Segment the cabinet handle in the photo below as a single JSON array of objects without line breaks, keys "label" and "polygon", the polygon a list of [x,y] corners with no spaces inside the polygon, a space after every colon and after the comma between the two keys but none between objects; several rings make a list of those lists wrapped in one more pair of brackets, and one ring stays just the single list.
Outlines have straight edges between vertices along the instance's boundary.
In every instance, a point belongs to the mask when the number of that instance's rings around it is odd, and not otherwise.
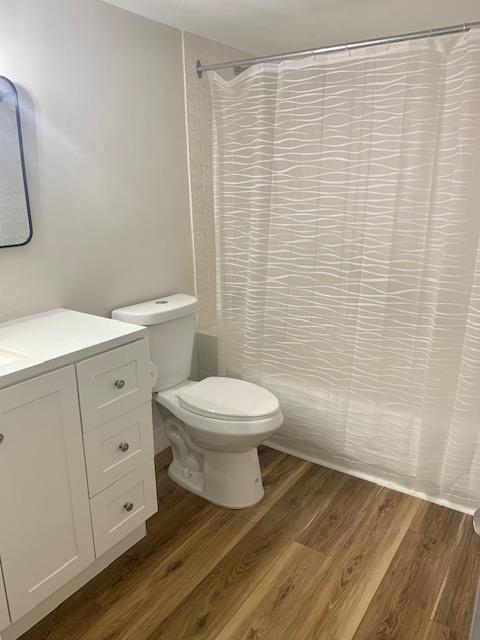
[{"label": "cabinet handle", "polygon": [[3,442],[5,437],[4,434],[0,433],[0,445]]},{"label": "cabinet handle", "polygon": [[118,448],[123,452],[127,452],[129,449],[129,443],[127,442],[121,442]]},{"label": "cabinet handle", "polygon": [[123,507],[127,512],[129,512],[133,509],[134,505],[132,502],[128,502],[124,504]]},{"label": "cabinet handle", "polygon": [[114,381],[114,386],[118,389],[123,389],[125,386],[125,380],[121,379]]}]

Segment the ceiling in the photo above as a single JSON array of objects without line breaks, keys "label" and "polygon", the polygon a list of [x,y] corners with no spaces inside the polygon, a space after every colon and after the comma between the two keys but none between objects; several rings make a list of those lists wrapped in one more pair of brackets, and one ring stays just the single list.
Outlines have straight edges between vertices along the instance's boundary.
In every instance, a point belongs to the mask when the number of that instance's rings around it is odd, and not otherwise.
[{"label": "ceiling", "polygon": [[110,3],[159,21],[165,24],[198,34],[252,53],[265,54],[313,47],[427,28],[480,20],[480,0],[144,0],[104,0]]}]

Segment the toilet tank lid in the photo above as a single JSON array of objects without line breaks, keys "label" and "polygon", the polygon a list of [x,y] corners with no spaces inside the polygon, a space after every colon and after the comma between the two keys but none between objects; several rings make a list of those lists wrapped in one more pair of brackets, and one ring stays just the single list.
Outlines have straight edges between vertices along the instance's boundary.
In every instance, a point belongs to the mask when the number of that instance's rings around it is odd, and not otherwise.
[{"label": "toilet tank lid", "polygon": [[176,294],[164,297],[114,310],[111,315],[113,319],[129,323],[146,326],[153,325],[190,315],[195,313],[198,307],[198,301],[195,297],[185,294]]}]

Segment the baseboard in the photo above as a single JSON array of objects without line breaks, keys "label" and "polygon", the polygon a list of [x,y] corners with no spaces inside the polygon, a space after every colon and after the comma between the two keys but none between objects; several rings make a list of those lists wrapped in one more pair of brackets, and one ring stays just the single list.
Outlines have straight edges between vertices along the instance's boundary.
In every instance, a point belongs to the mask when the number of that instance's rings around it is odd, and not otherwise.
[{"label": "baseboard", "polygon": [[307,455],[303,453],[267,440],[264,444],[274,449],[293,456],[349,475],[355,477],[366,480],[375,484],[431,502],[469,515],[473,515],[474,509],[463,506],[445,499],[434,497],[422,492],[412,490],[400,484],[386,480],[370,474],[357,471],[342,465],[336,465],[321,459],[322,458]]},{"label": "baseboard", "polygon": [[16,640],[73,594],[107,567],[146,535],[146,526],[143,524],[132,532],[100,557],[92,564],[62,587],[52,594],[24,616],[20,619],[5,629],[0,634],[0,640]]}]

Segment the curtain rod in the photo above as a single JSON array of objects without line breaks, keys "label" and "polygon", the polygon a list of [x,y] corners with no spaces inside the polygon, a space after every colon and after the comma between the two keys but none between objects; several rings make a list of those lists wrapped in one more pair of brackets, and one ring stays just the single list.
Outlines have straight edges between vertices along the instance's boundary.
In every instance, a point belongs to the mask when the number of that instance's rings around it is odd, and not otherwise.
[{"label": "curtain rod", "polygon": [[200,60],[197,60],[196,69],[198,77],[202,78],[203,73],[207,71],[230,68],[234,67],[235,73],[239,73],[245,68],[263,62],[280,62],[284,60],[299,58],[323,54],[345,50],[346,51],[354,49],[401,42],[458,33],[466,33],[472,28],[480,26],[480,21],[476,21],[462,24],[430,29],[361,41],[357,41],[317,48],[312,48],[303,50],[253,58],[249,58],[213,64],[202,65]]}]

